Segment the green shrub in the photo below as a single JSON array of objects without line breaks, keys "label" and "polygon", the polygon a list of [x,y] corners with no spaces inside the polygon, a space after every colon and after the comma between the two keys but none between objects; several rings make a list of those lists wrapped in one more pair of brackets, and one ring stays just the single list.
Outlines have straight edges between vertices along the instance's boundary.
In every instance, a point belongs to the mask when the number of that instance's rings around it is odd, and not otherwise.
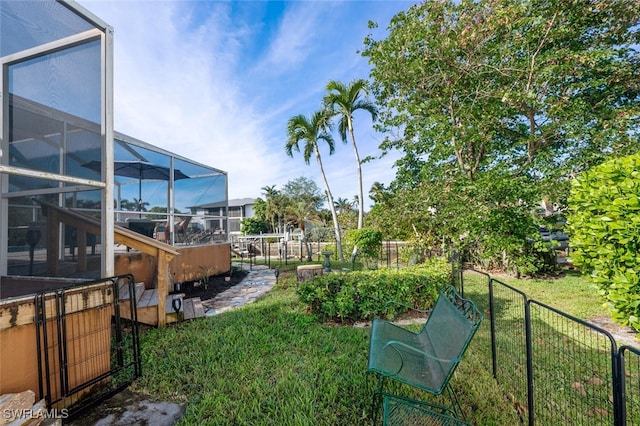
[{"label": "green shrub", "polygon": [[240,220],[242,233],[250,235],[257,235],[262,233],[267,232],[267,223],[264,221],[254,217],[251,217]]},{"label": "green shrub", "polygon": [[351,251],[354,246],[358,246],[358,255],[362,257],[367,264],[370,261],[377,261],[379,256],[382,244],[382,232],[369,228],[365,228],[361,229],[354,229],[347,232],[345,236],[346,243],[346,248]]},{"label": "green shrub", "polygon": [[604,296],[613,319],[623,325],[631,325],[635,330],[640,331],[640,164],[640,153],[631,156],[612,160],[593,168],[573,180],[569,205],[570,213],[568,218],[571,234],[572,260],[590,280],[599,286],[600,294]]},{"label": "green shrub", "polygon": [[[297,291],[300,301],[308,306],[311,312],[318,315],[323,319],[360,320],[381,316],[391,317],[406,311],[408,306],[418,309],[429,309],[437,297],[439,290],[451,280],[451,266],[442,259],[399,270],[383,269],[372,271],[357,271],[339,274],[326,274],[301,283]],[[396,302],[391,304],[386,302]]]}]

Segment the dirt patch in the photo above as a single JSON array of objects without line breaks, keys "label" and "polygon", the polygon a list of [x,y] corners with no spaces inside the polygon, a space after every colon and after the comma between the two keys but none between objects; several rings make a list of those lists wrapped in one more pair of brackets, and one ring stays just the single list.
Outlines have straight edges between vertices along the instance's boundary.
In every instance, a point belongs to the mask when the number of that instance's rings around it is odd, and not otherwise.
[{"label": "dirt patch", "polygon": [[604,315],[599,315],[588,320],[588,322],[597,326],[609,332],[614,338],[619,346],[625,345],[640,348],[640,339],[636,338],[636,333],[634,329],[630,327],[625,327],[613,321],[610,316]]},{"label": "dirt patch", "polygon": [[[397,325],[403,326],[418,323],[425,323],[428,316],[428,312],[409,309],[408,311],[395,315],[392,319],[385,317],[380,317],[386,320],[388,320]],[[340,326],[350,326],[363,328],[370,327],[372,323],[372,320],[358,320],[346,319],[342,320],[335,318],[325,322],[326,325],[339,327]]]}]

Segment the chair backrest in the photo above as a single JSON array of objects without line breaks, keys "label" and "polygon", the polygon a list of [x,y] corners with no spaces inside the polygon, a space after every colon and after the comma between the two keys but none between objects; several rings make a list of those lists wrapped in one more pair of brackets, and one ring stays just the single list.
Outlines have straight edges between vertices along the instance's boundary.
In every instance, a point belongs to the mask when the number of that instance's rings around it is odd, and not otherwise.
[{"label": "chair backrest", "polygon": [[[463,298],[458,294],[453,286],[448,285],[443,289],[418,337],[422,344],[431,348],[435,357],[443,359],[449,359],[461,358],[471,341],[471,340],[481,323],[483,316],[472,301]],[[439,362],[440,377],[445,384],[459,363],[454,363]]]}]

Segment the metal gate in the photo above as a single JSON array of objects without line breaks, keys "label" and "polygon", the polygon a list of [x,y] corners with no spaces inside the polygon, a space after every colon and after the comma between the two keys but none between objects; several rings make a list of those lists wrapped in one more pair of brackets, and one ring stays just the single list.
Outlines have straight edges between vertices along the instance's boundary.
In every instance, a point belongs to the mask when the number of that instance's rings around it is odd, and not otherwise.
[{"label": "metal gate", "polygon": [[[36,331],[40,394],[45,400],[49,409],[66,409],[70,418],[121,391],[141,375],[139,332],[137,321],[135,297],[122,300],[121,295],[135,294],[135,283],[132,275],[125,275],[43,292],[35,295]],[[125,315],[133,320],[121,319],[121,308],[130,311]]]}]

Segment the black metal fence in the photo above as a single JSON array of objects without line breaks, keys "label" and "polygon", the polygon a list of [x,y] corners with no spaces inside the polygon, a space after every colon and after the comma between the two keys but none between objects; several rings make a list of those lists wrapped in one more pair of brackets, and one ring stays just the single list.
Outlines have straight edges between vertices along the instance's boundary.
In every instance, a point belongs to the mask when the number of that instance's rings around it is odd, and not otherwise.
[{"label": "black metal fence", "polygon": [[[46,291],[36,295],[34,301],[35,309],[37,349],[39,372],[39,391],[50,409],[65,407],[70,418],[120,391],[141,375],[140,349],[135,296],[121,304],[120,294],[135,295],[135,283],[131,274],[69,287]],[[126,315],[133,321],[121,318],[120,311],[123,307],[127,309]]]},{"label": "black metal fence", "polygon": [[462,292],[473,292],[473,298],[481,308],[489,313],[490,321],[484,325],[484,332],[490,334],[492,369],[495,378],[520,415],[524,423],[545,425],[560,424],[601,425],[640,425],[640,350],[629,346],[618,347],[616,340],[608,331],[537,301],[528,298],[526,294],[503,282],[481,272],[461,269],[458,279]]},{"label": "black metal fence", "polygon": [[[242,261],[246,260],[251,264],[263,264],[271,267],[271,260],[285,262],[298,260],[307,261],[309,252],[313,263],[324,262],[324,252],[331,252],[331,260],[338,260],[336,242],[311,242],[295,241],[271,242],[260,238],[253,241],[247,241],[240,247],[234,249],[233,255]],[[401,268],[422,263],[426,259],[442,255],[442,250],[438,248],[427,248],[419,244],[401,241],[384,240],[381,245],[377,259],[366,260],[359,256],[355,259],[358,265],[352,264],[351,269],[371,267]],[[344,252],[345,260],[349,260],[352,252]],[[364,259],[366,265],[360,265]]]}]

